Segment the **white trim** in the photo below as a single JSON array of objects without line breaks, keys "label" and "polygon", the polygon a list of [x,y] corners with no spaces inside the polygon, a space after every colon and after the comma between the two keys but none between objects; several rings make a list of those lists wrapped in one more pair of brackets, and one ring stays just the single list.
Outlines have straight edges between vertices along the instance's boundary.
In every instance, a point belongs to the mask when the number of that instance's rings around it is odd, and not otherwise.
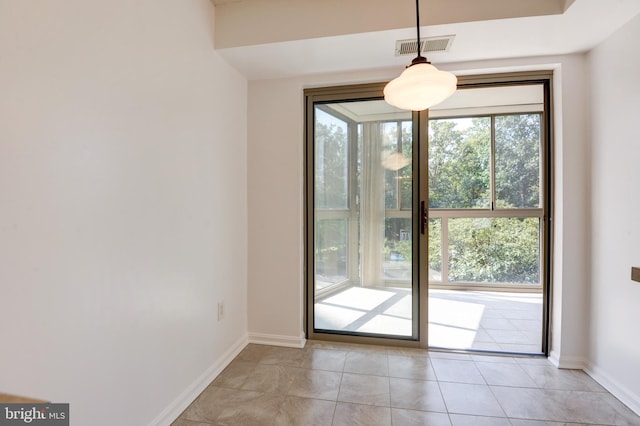
[{"label": "white trim", "polygon": [[305,347],[306,339],[303,333],[299,336],[288,336],[268,334],[258,333],[249,333],[249,342],[252,343],[266,345],[282,346],[285,347],[301,348]]},{"label": "white trim", "polygon": [[239,340],[206,370],[170,404],[149,423],[149,426],[170,426],[182,413],[204,390],[230,363],[244,348],[248,343],[247,335],[243,335]]},{"label": "white trim", "polygon": [[572,357],[559,355],[557,351],[552,351],[548,358],[551,363],[555,366],[560,369],[575,369],[584,370],[587,364],[585,359],[581,357]]},{"label": "white trim", "polygon": [[605,372],[603,369],[589,362],[588,361],[584,371],[624,404],[638,415],[640,415],[640,396],[632,391]]},{"label": "white trim", "polygon": [[555,351],[551,350],[549,354],[548,359],[555,367],[558,367],[559,365],[559,354]]}]

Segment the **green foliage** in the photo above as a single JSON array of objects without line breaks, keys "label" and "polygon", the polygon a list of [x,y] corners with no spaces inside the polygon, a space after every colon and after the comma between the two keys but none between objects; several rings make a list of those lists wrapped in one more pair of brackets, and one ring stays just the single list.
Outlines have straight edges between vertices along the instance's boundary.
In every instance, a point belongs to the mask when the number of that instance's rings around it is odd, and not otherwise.
[{"label": "green foliage", "polygon": [[449,281],[454,282],[491,282],[514,283],[539,283],[539,255],[538,230],[539,224],[537,218],[458,218],[449,220]]},{"label": "green foliage", "polygon": [[[348,137],[346,129],[346,124],[343,126],[327,121],[316,120],[315,129],[315,202],[317,208],[328,209],[347,208],[348,204]],[[318,111],[320,117],[322,112]]]},{"label": "green foliage", "polygon": [[469,119],[438,119],[430,120],[429,134],[429,208],[489,208],[490,194],[490,154],[491,144],[490,119],[486,117],[472,119],[472,126],[464,130],[458,128],[459,124],[468,123]]},{"label": "green foliage", "polygon": [[540,206],[539,194],[540,172],[540,124],[541,116],[537,114],[522,114],[518,115],[508,115],[496,117],[496,171],[495,175],[496,189],[496,199],[499,207],[513,207],[524,208]]},{"label": "green foliage", "polygon": [[429,253],[429,269],[436,271],[442,271],[442,239],[441,235],[442,220],[438,218],[429,219],[429,245],[428,249]]},{"label": "green foliage", "polygon": [[347,224],[345,219],[322,219],[316,220],[315,233],[315,251],[316,271],[321,274],[346,276],[347,236]]},{"label": "green foliage", "polygon": [[411,262],[412,258],[412,242],[408,240],[398,241],[397,240],[385,239],[385,243],[384,250],[385,259],[389,260],[391,257],[391,252],[394,252],[401,256],[402,256],[403,261]]},{"label": "green foliage", "polygon": [[[448,265],[450,282],[540,283],[539,222],[538,218],[449,218],[448,223]],[[491,208],[491,117],[455,119],[432,119],[429,123],[429,208],[458,209]],[[503,209],[540,207],[540,163],[541,117],[538,113],[495,116],[495,169],[494,173],[496,208]],[[349,139],[346,125],[335,119],[322,119],[319,113],[315,127],[316,165],[315,202],[318,209],[348,209],[349,155]],[[333,269],[332,273],[346,274],[345,263],[347,252],[347,223],[342,220],[327,220],[316,223],[316,261],[320,269]],[[397,171],[385,170],[385,205],[387,209],[412,209],[412,166],[408,165]],[[395,218],[385,220],[384,259],[391,260],[392,251],[395,258],[412,261],[412,241],[400,237],[401,232],[411,232],[411,220]],[[386,123],[384,149],[390,152],[400,152],[406,158],[412,159],[412,140],[411,123]],[[442,219],[435,218],[429,222],[429,270],[442,271]],[[358,164],[356,174],[358,183],[360,178]]]}]

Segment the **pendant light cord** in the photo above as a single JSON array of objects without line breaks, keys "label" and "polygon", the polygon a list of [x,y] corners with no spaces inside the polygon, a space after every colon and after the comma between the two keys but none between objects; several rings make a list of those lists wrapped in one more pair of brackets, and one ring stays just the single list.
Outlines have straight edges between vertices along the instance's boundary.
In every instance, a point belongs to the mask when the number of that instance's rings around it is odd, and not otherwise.
[{"label": "pendant light cord", "polygon": [[421,56],[420,47],[420,30],[419,9],[419,0],[416,0],[416,15],[417,35],[417,57]]},{"label": "pendant light cord", "polygon": [[412,61],[410,66],[418,64],[429,63],[427,59],[421,55],[421,42],[420,31],[419,8],[419,0],[416,0],[416,18],[417,40],[417,56]]}]

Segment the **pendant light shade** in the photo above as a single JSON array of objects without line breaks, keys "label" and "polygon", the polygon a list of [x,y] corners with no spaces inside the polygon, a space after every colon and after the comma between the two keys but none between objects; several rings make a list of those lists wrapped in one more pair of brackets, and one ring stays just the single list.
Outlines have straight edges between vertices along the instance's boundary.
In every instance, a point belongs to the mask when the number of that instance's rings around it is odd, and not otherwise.
[{"label": "pendant light shade", "polygon": [[417,56],[401,75],[388,83],[384,89],[384,98],[387,103],[401,109],[416,111],[424,110],[443,101],[454,93],[457,87],[457,77],[451,73],[439,70],[420,55],[420,45],[419,0],[416,0]]},{"label": "pendant light shade", "polygon": [[384,89],[384,98],[387,103],[401,109],[416,111],[420,111],[428,108],[441,102],[450,96],[455,92],[457,85],[457,80],[456,76],[448,72],[438,70],[436,67],[426,62],[413,64],[404,70],[400,76],[388,83]]}]

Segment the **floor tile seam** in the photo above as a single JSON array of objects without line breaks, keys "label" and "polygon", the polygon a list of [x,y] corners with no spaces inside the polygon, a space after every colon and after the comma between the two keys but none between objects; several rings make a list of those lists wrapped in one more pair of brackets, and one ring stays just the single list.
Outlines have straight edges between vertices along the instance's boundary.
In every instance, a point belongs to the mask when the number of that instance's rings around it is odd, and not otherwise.
[{"label": "floor tile seam", "polygon": [[617,400],[613,395],[606,391],[602,392],[603,391],[596,391],[581,389],[569,389],[565,388],[545,387],[539,387],[541,386],[534,387],[520,386],[498,385],[488,385],[491,387],[509,388],[532,389],[543,391],[547,391],[567,393],[574,393],[578,392],[584,394],[593,394],[608,395],[612,397]]},{"label": "floor tile seam", "polygon": [[392,407],[393,403],[392,395],[391,382],[391,377],[389,377],[387,383],[388,393],[389,399],[390,411],[389,409],[390,419],[391,425],[393,425]]},{"label": "floor tile seam", "polygon": [[486,379],[479,368],[473,362],[475,370],[478,374],[482,380],[482,383],[472,382],[468,381],[454,380],[449,380],[442,378],[439,377],[435,367],[434,368],[434,372],[438,381],[451,382],[451,381],[460,383],[479,384],[488,384],[487,380]]},{"label": "floor tile seam", "polygon": [[270,422],[267,424],[275,424],[275,421],[282,407],[286,400],[286,395],[279,395],[283,397],[282,398],[278,404],[276,409],[271,413],[270,414]]},{"label": "floor tile seam", "polygon": [[343,400],[337,400],[336,403],[338,404],[342,403],[343,404],[349,404],[358,405],[366,407],[376,407],[392,409],[393,408],[401,408],[399,407],[392,407],[391,403],[390,401],[388,405],[383,405],[379,404],[371,403],[356,402]]},{"label": "floor tile seam", "polygon": [[[242,378],[240,382],[239,387],[235,388],[230,386],[219,386],[219,387],[235,389],[241,389],[246,383],[249,378],[255,371],[256,365],[251,371],[250,373],[246,374],[244,378]],[[213,385],[220,375],[210,383],[210,386]]]},{"label": "floor tile seam", "polygon": [[[448,414],[451,416],[452,415],[471,416],[472,417],[481,417],[492,418],[509,419],[506,414],[506,412],[504,416],[497,415],[493,415],[491,416],[485,415],[471,414],[467,412],[452,411],[448,410]],[[501,410],[504,414],[504,411],[500,405]]]},{"label": "floor tile seam", "polygon": [[302,398],[315,400],[320,401],[334,402],[339,402],[338,397],[338,395],[336,395],[335,399],[323,398],[318,396],[314,397],[304,396],[289,393],[287,394],[282,396],[287,397],[289,397]]},{"label": "floor tile seam", "polygon": [[318,368],[314,368],[310,367],[312,368],[302,368],[305,370],[315,371],[328,372],[333,372],[342,373],[345,371],[342,369],[338,370],[336,369]]},{"label": "floor tile seam", "polygon": [[[522,367],[517,364],[507,364],[510,365],[514,365],[518,367],[521,372],[525,373],[526,377],[530,379],[534,386],[521,385],[507,384],[494,384],[490,383],[487,377],[477,365],[476,366],[485,381],[487,385],[502,386],[516,388],[539,388],[534,379],[527,374]],[[497,363],[484,363],[492,365],[491,364],[495,365]]]},{"label": "floor tile seam", "polygon": [[[482,374],[478,371],[482,380],[482,382],[481,383],[472,381],[452,380],[453,379],[443,379],[437,378],[436,382],[449,383],[470,384],[475,385],[483,385],[488,386],[489,384],[488,383]],[[436,374],[437,377],[437,371],[435,374]]]},{"label": "floor tile seam", "polygon": [[487,383],[488,386],[499,387],[509,388],[514,389],[537,389],[544,390],[544,388],[542,388],[536,385],[536,386],[516,385],[505,384]]},{"label": "floor tile seam", "polygon": [[331,418],[331,424],[332,426],[335,422],[335,417],[337,410],[337,406],[338,402],[336,400],[333,406],[333,412]]},{"label": "floor tile seam", "polygon": [[504,415],[504,417],[507,417],[508,419],[508,415],[505,408],[504,408],[502,404],[495,393],[493,388],[491,385],[487,385],[494,399],[497,403]]},{"label": "floor tile seam", "polygon": [[273,420],[270,424],[275,424],[275,420],[276,420],[278,415],[281,411],[283,406],[287,401],[289,397],[301,399],[312,401],[329,402],[333,403],[333,409],[332,407],[333,412],[331,417],[333,424],[333,419],[335,415],[336,406],[338,402],[333,400],[328,400],[317,398],[313,398],[301,396],[291,395],[284,395],[284,397],[277,409],[276,413],[272,420]]},{"label": "floor tile seam", "polygon": [[[523,368],[522,365],[519,364],[521,368],[533,382],[537,384],[536,380],[536,377],[538,377],[538,374],[535,378],[534,375],[528,371],[527,371],[528,369],[527,368]],[[532,364],[530,365],[534,365],[536,364]],[[552,368],[554,367],[549,367]],[[547,368],[546,366],[545,368]]]},{"label": "floor tile seam", "polygon": [[410,377],[390,375],[389,378],[390,379],[412,380],[417,381],[432,382],[436,382],[438,381],[434,379],[424,378],[414,377]]},{"label": "floor tile seam", "polygon": [[369,373],[355,372],[343,370],[341,373],[344,374],[350,374],[362,376],[381,377],[391,378],[391,376],[389,374],[385,375],[375,374]]},{"label": "floor tile seam", "polygon": [[453,425],[453,422],[451,418],[449,413],[445,411],[445,412],[436,411],[428,410],[423,410],[412,408],[405,408],[391,407],[391,411],[395,410],[412,411],[422,413],[430,413],[441,414],[445,414],[449,420],[450,425]]},{"label": "floor tile seam", "polygon": [[[338,386],[337,392],[335,398],[336,403],[339,401],[340,393],[342,390],[342,386],[344,377],[344,373],[343,371],[340,375],[340,380]],[[337,409],[337,404],[336,407]]]},{"label": "floor tile seam", "polygon": [[334,403],[334,406],[338,401],[339,400],[322,399],[322,398],[306,396],[301,396],[290,394],[286,394],[288,395],[284,395],[286,400],[286,398],[294,398],[307,400],[312,401],[325,402],[329,402]]},{"label": "floor tile seam", "polygon": [[439,381],[436,381],[437,384],[441,399],[442,399],[444,406],[445,409],[449,418],[450,423],[453,424],[453,422],[451,418],[451,415],[448,404],[443,392]]},{"label": "floor tile seam", "polygon": [[447,358],[435,358],[431,361],[438,361],[435,363],[443,361],[449,361],[464,362],[469,363],[474,362],[472,358],[466,359]]},{"label": "floor tile seam", "polygon": [[615,424],[599,423],[589,423],[569,421],[549,420],[544,420],[528,418],[518,417],[508,417],[509,420],[520,420],[540,422],[547,422],[556,423],[564,425],[577,425],[581,426],[585,425],[592,426],[616,426]]},{"label": "floor tile seam", "polygon": [[445,407],[444,411],[436,410],[433,409],[429,410],[425,410],[418,408],[412,408],[404,406],[394,405],[392,401],[389,408],[393,409],[397,409],[414,411],[418,412],[431,413],[445,414],[449,414],[449,412],[446,406]]}]

